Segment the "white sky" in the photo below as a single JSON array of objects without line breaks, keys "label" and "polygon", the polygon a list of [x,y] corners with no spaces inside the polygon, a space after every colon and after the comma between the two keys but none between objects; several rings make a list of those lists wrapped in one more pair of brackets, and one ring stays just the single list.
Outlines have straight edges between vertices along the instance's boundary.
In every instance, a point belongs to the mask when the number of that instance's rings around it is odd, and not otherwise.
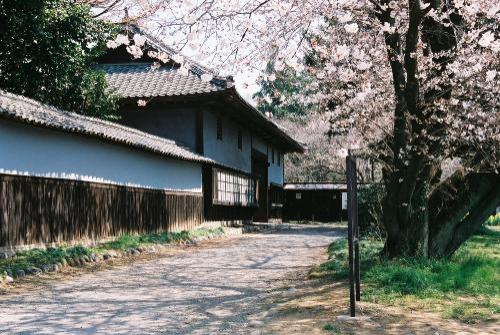
[{"label": "white sky", "polygon": [[[249,71],[242,73],[234,75],[235,84],[236,88],[242,97],[253,106],[256,107],[256,102],[252,98],[253,94],[254,94],[260,89],[260,85],[257,84],[256,81],[260,73],[254,70],[255,71]],[[246,82],[248,85],[243,84]]]}]

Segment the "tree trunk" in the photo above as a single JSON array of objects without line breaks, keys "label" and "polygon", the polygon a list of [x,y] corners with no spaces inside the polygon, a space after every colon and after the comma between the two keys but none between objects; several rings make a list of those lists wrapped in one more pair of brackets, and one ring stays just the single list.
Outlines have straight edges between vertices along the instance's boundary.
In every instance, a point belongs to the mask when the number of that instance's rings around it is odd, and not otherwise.
[{"label": "tree trunk", "polygon": [[386,229],[387,236],[382,255],[388,258],[405,257],[428,257],[429,217],[427,207],[427,187],[426,183],[420,183],[410,196],[402,194],[404,187],[393,186],[388,190],[386,198],[384,199],[383,214],[384,225]]},{"label": "tree trunk", "polygon": [[500,204],[500,175],[492,173],[490,174],[471,174],[464,176],[458,173],[448,180],[448,182],[437,189],[432,195],[430,201],[430,210],[432,214],[430,220],[429,256],[435,258],[449,257],[483,224],[489,215],[494,212],[497,205]]},{"label": "tree trunk", "polygon": [[[414,193],[404,193],[406,183],[393,184],[387,184],[387,195],[384,201],[383,216],[387,237],[382,255],[389,258],[406,257],[417,257],[442,258],[451,256],[469,237],[473,235],[500,203],[500,174],[481,174],[473,173],[466,175],[458,173],[441,185],[429,196],[427,183],[417,180]],[[409,179],[407,183],[412,183]]]}]

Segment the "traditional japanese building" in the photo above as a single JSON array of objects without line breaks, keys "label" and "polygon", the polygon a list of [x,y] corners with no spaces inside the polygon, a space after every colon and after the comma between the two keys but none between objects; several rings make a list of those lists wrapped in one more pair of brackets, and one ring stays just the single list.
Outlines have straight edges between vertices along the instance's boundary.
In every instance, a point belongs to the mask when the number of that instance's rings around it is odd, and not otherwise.
[{"label": "traditional japanese building", "polygon": [[284,219],[287,221],[338,222],[347,220],[347,185],[344,183],[286,183],[284,187]]},{"label": "traditional japanese building", "polygon": [[[135,33],[146,37],[143,56],[134,60],[123,45],[110,51],[100,59],[99,66],[105,73],[110,88],[121,97],[120,115],[122,124],[162,137],[170,139],[200,155],[213,160],[225,168],[207,164],[203,166],[204,211],[206,221],[233,221],[281,219],[282,215],[284,172],[284,155],[289,152],[303,152],[303,147],[289,136],[286,132],[244,100],[237,91],[232,78],[216,76],[212,71],[189,59],[184,59],[190,70],[183,74],[180,65],[173,60],[175,52],[161,42],[133,26],[129,26],[127,32],[131,38]],[[150,57],[151,53],[156,53],[163,61]]]},{"label": "traditional japanese building", "polygon": [[[256,221],[281,220],[283,203],[284,155],[289,152],[301,152],[304,148],[277,125],[245,101],[236,90],[232,78],[215,76],[207,69],[191,61],[189,73],[181,73],[180,65],[171,60],[158,67],[152,66],[156,60],[147,55],[133,60],[122,45],[102,57],[98,66],[104,71],[111,90],[120,96],[119,123],[111,122],[67,112],[18,95],[0,91],[0,248],[7,248],[83,240],[95,241],[125,234],[192,229],[210,221],[222,224]],[[148,36],[146,50],[165,53],[169,58],[174,55],[169,48]]]}]

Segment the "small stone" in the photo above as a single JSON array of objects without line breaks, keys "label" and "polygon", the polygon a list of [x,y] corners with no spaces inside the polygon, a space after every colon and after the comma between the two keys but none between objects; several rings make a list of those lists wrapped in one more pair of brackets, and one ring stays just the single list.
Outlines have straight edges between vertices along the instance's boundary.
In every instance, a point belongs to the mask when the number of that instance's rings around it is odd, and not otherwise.
[{"label": "small stone", "polygon": [[96,262],[97,258],[97,255],[94,253],[92,253],[89,257],[89,258],[92,262]]},{"label": "small stone", "polygon": [[15,280],[11,277],[9,276],[5,276],[7,277],[4,277],[4,282],[6,283],[10,283],[14,281]]},{"label": "small stone", "polygon": [[113,257],[108,253],[104,253],[106,254],[103,254],[103,259],[105,260],[107,260]]},{"label": "small stone", "polygon": [[9,257],[9,255],[5,252],[0,252],[0,259],[5,259]]},{"label": "small stone", "polygon": [[140,254],[140,252],[138,250],[134,248],[131,248],[127,250],[127,253],[130,255],[135,255],[133,256]]},{"label": "small stone", "polygon": [[33,275],[37,275],[43,272],[42,271],[40,268],[34,267],[30,267],[24,271],[28,274]]},{"label": "small stone", "polygon": [[61,260],[61,263],[62,267],[66,267],[68,264],[67,260],[64,258]]},{"label": "small stone", "polygon": [[46,273],[46,272],[50,272],[51,268],[51,266],[47,264],[45,264],[41,266],[42,271]]},{"label": "small stone", "polygon": [[24,270],[20,269],[16,270],[16,278],[21,278],[26,276],[26,274]]},{"label": "small stone", "polygon": [[63,265],[62,264],[58,262],[59,263],[54,264],[54,271],[57,272],[61,271],[63,267]]}]

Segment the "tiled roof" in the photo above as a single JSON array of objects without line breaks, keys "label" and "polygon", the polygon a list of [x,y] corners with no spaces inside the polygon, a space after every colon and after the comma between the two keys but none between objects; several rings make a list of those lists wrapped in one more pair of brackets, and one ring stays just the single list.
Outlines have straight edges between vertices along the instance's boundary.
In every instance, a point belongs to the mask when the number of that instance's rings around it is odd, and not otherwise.
[{"label": "tiled roof", "polygon": [[188,95],[214,92],[226,89],[225,86],[219,85],[214,82],[205,82],[197,75],[190,72],[187,76],[179,73],[178,68],[171,65],[165,65],[153,70],[150,63],[128,63],[126,64],[102,64],[98,67],[105,72],[106,77],[109,87],[113,90],[120,96],[126,98],[140,98],[170,96]]},{"label": "tiled roof", "polygon": [[123,144],[143,150],[170,157],[189,161],[214,163],[212,160],[192,152],[188,149],[178,145],[173,141],[145,133],[144,132],[115,123],[95,118],[80,115],[75,113],[67,112],[25,97],[0,90],[0,117],[38,126],[57,130],[100,138],[112,142]]}]

